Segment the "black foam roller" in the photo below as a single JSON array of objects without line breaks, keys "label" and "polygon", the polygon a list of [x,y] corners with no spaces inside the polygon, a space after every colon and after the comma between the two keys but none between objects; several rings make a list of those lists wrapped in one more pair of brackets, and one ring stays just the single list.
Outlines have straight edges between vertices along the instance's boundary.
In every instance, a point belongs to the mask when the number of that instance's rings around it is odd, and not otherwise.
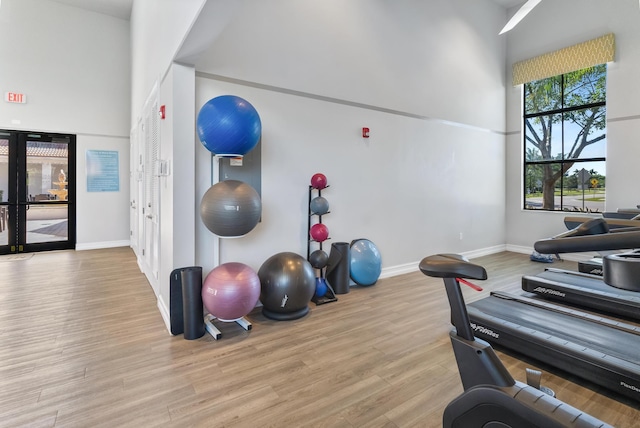
[{"label": "black foam roller", "polygon": [[349,290],[350,275],[349,274],[349,254],[350,248],[349,243],[343,242],[337,242],[332,244],[326,271],[326,279],[333,289],[336,294],[347,294]]},{"label": "black foam roller", "polygon": [[198,339],[204,335],[205,331],[202,295],[201,296],[202,286],[202,267],[189,267],[181,269],[181,275],[183,304],[184,338],[188,340]]},{"label": "black foam roller", "polygon": [[178,335],[184,333],[183,301],[182,296],[182,268],[178,268],[173,270],[170,275],[170,330],[172,335]]}]

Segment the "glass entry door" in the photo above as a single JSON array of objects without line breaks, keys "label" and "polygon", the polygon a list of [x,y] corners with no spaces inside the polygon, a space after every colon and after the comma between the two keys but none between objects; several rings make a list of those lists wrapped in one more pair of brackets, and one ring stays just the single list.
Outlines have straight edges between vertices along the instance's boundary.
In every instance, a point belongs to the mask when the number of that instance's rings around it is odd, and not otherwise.
[{"label": "glass entry door", "polygon": [[75,135],[70,135],[0,130],[0,254],[75,248]]}]

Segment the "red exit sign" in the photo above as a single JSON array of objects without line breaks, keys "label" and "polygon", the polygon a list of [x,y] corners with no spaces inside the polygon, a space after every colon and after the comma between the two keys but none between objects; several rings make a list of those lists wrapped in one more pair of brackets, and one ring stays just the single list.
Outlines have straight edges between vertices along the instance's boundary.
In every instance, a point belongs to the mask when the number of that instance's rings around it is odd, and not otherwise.
[{"label": "red exit sign", "polygon": [[15,103],[26,103],[26,95],[22,93],[9,92],[5,92],[5,100],[6,102]]}]

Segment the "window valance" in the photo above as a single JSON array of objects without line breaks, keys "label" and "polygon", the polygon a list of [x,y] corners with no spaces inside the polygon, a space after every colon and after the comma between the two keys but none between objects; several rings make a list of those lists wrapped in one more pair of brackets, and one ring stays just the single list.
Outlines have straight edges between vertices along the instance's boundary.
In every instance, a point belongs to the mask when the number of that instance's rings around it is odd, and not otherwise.
[{"label": "window valance", "polygon": [[559,75],[608,62],[614,61],[615,53],[615,37],[612,32],[601,37],[529,59],[518,62],[513,65],[513,85],[515,86],[541,79]]}]

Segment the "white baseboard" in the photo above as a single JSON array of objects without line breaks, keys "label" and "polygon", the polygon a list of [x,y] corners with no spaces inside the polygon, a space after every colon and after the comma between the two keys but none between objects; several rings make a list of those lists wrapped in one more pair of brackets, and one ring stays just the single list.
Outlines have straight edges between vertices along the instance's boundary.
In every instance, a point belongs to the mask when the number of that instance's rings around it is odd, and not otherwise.
[{"label": "white baseboard", "polygon": [[417,271],[419,262],[416,262],[383,268],[380,275],[380,278],[388,278],[400,275]]},{"label": "white baseboard", "polygon": [[507,250],[506,245],[495,245],[497,246],[488,247],[476,250],[465,252],[461,254],[470,259],[485,256],[502,252]]},{"label": "white baseboard", "polygon": [[130,240],[122,240],[120,241],[108,241],[98,242],[84,243],[80,244],[76,243],[75,249],[79,251],[84,250],[89,250],[111,248],[127,246],[130,246]]},{"label": "white baseboard", "polygon": [[[418,271],[419,261],[415,261],[415,262],[383,268],[381,273],[380,278],[388,278],[404,274]],[[489,247],[471,251],[462,253],[460,254],[468,258],[473,258],[498,253],[507,250],[505,245],[496,245],[498,246]]]},{"label": "white baseboard", "polygon": [[171,336],[171,325],[170,310],[166,305],[161,295],[159,295],[157,301],[157,306],[160,312],[168,332]]},{"label": "white baseboard", "polygon": [[528,247],[509,244],[507,244],[505,250],[511,252],[526,254],[530,254],[534,251],[532,247]]}]

